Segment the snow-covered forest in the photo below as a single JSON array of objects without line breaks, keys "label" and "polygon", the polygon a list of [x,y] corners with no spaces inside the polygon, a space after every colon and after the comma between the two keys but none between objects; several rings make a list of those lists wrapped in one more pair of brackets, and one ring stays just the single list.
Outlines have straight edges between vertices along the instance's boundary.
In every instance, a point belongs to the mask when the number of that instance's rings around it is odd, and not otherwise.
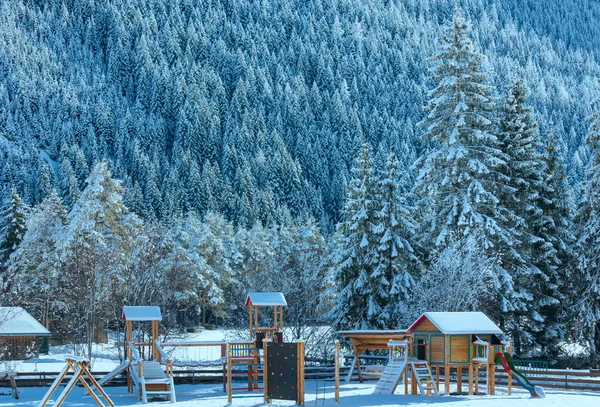
[{"label": "snow-covered forest", "polygon": [[600,361],[600,108],[600,52],[600,3],[575,0],[266,0],[258,1],[114,0],[14,0],[0,3],[0,242],[1,305],[22,305],[59,336],[87,344],[118,324],[122,305],[159,304],[171,325],[210,323],[237,325],[247,317],[242,302],[247,291],[284,291],[290,305],[285,319],[298,328],[323,324],[338,328],[404,328],[423,311],[484,311],[511,336],[517,355],[560,359],[562,342],[585,344],[592,364]]}]

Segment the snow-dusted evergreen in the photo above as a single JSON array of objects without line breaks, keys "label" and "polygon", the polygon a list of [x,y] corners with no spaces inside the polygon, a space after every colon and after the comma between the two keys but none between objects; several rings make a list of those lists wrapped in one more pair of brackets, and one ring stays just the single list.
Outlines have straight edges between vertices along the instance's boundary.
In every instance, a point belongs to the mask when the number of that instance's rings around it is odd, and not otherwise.
[{"label": "snow-dusted evergreen", "polygon": [[352,169],[352,176],[346,193],[347,197],[343,212],[343,219],[337,226],[334,246],[332,254],[333,271],[336,284],[339,288],[332,317],[336,326],[345,328],[362,329],[382,328],[387,326],[390,316],[382,313],[390,299],[392,276],[378,268],[381,233],[378,227],[379,202],[377,192],[378,178],[375,173],[371,151],[367,143],[363,143]]},{"label": "snow-dusted evergreen", "polygon": [[385,281],[390,283],[389,297],[382,313],[386,327],[399,326],[399,320],[406,311],[406,303],[411,297],[415,275],[419,274],[421,267],[415,243],[415,234],[417,227],[411,209],[408,205],[406,179],[402,179],[408,175],[400,173],[400,163],[393,152],[387,158],[379,172],[376,189],[378,210],[375,214],[376,218],[375,232],[379,237],[377,250],[379,254],[378,262],[372,276],[380,275],[385,276]]},{"label": "snow-dusted evergreen", "polygon": [[430,78],[433,88],[429,93],[425,108],[427,115],[421,124],[429,148],[427,153],[419,159],[415,165],[419,172],[415,192],[423,197],[424,211],[420,234],[424,246],[442,251],[448,244],[450,237],[461,239],[474,235],[480,236],[482,249],[492,258],[499,257],[498,286],[494,287],[497,297],[496,318],[506,312],[526,308],[523,299],[518,297],[512,278],[515,266],[523,262],[516,248],[518,243],[514,231],[506,221],[514,216],[511,208],[505,207],[499,198],[501,187],[507,180],[499,171],[509,157],[501,151],[500,142],[494,133],[496,129],[494,118],[495,104],[484,57],[476,51],[469,37],[469,25],[458,10],[444,35],[441,49],[431,60]]},{"label": "snow-dusted evergreen", "polygon": [[514,314],[512,324],[515,349],[520,353],[523,346],[534,344],[545,352],[549,348],[557,349],[550,344],[557,344],[562,341],[565,329],[558,309],[562,296],[560,292],[561,284],[558,273],[560,261],[553,243],[554,221],[544,208],[547,204],[552,204],[552,186],[546,184],[547,178],[547,168],[537,123],[532,108],[527,105],[527,88],[521,79],[512,79],[506,89],[505,101],[501,110],[499,132],[502,148],[508,157],[502,169],[506,181],[501,198],[503,204],[512,209],[514,215],[508,222],[519,240],[517,250],[524,262],[513,268],[513,279],[518,282],[517,293],[525,305]]},{"label": "snow-dusted evergreen", "polygon": [[19,195],[16,189],[12,189],[10,198],[4,202],[0,209],[0,270],[3,270],[4,264],[11,254],[16,250],[23,239],[26,228],[26,219],[28,208]]},{"label": "snow-dusted evergreen", "polygon": [[578,297],[579,311],[578,316],[587,329],[583,332],[586,339],[590,341],[593,356],[597,361],[600,357],[600,98],[592,104],[593,113],[588,117],[589,127],[589,132],[586,138],[586,143],[592,152],[585,174],[586,178],[583,187],[583,195],[582,202],[577,215],[578,219],[578,230],[579,236],[577,244],[579,273],[581,273]]}]

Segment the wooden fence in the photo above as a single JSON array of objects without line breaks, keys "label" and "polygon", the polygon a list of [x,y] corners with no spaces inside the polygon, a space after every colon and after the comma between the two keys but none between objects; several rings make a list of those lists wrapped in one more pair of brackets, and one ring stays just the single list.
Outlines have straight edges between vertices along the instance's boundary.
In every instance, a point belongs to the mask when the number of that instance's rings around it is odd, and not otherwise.
[{"label": "wooden fence", "polygon": [[[552,388],[574,390],[600,391],[600,374],[596,372],[550,369],[546,371],[524,369],[519,371],[525,375],[533,384],[546,388]],[[192,369],[182,369],[174,370],[174,379],[176,384],[223,383],[223,370],[221,366],[212,368]],[[48,386],[52,383],[59,372],[19,372],[17,378],[19,387],[38,386]],[[334,380],[334,367],[330,365],[315,367],[306,366],[305,371],[305,379],[310,380]],[[496,385],[507,386],[508,376],[501,368],[497,366],[496,379]],[[122,376],[106,384],[108,386],[118,386],[125,385],[125,380]],[[96,379],[103,376],[108,372],[93,372]],[[348,367],[342,367],[341,376],[348,375]],[[9,381],[0,381],[0,387],[9,387]],[[481,375],[479,379],[481,384],[485,383],[485,376]],[[513,378],[513,388],[519,388],[518,384]],[[455,375],[450,378],[453,383],[457,380]],[[373,374],[370,380],[379,380]],[[354,375],[353,380],[357,380],[358,376]],[[466,383],[466,377],[463,377],[463,383]]]}]

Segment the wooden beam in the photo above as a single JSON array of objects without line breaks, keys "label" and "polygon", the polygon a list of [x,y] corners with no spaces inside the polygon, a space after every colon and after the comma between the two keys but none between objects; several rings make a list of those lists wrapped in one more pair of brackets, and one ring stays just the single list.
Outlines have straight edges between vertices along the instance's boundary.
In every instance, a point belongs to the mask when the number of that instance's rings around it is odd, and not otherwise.
[{"label": "wooden beam", "polygon": [[253,307],[251,303],[249,305],[249,336],[250,334],[249,339],[252,340],[253,338]]},{"label": "wooden beam", "polygon": [[469,364],[468,369],[468,394],[471,395],[473,394],[473,364]]}]

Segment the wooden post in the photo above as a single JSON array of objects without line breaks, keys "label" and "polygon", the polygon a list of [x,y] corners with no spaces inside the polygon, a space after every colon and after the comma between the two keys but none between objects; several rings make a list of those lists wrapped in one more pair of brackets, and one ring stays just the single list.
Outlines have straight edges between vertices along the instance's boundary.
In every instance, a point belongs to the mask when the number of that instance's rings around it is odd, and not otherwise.
[{"label": "wooden post", "polygon": [[495,393],[495,372],[496,370],[495,365],[488,365],[489,377],[489,383],[490,395],[494,395]]},{"label": "wooden post", "polygon": [[255,329],[256,331],[259,327],[258,320],[258,307],[255,307],[254,312],[254,323]]},{"label": "wooden post", "polygon": [[411,381],[411,394],[414,395],[418,394],[417,385],[417,381],[418,379],[415,372],[414,367],[413,369],[411,365],[411,375],[410,373]]},{"label": "wooden post", "polygon": [[479,364],[475,364],[474,367],[474,378],[475,394],[478,394],[479,392],[478,388],[479,382]]},{"label": "wooden post", "polygon": [[363,379],[360,364],[359,355],[360,355],[357,347],[353,343],[353,348],[355,356],[357,372],[360,383],[363,383]]},{"label": "wooden post", "polygon": [[227,346],[227,383],[228,403],[231,404],[232,402],[232,366],[231,351],[229,343]]},{"label": "wooden post", "polygon": [[473,394],[473,364],[469,364],[468,369],[468,394],[471,395]]},{"label": "wooden post", "polygon": [[282,332],[283,330],[283,306],[278,307],[280,308],[280,324],[279,328]]},{"label": "wooden post", "polygon": [[249,305],[249,336],[250,334],[249,339],[252,340],[253,338],[253,307],[251,303]]},{"label": "wooden post", "polygon": [[152,353],[152,359],[156,361],[157,360],[159,359],[158,351],[156,345],[156,343],[158,339],[158,321],[152,321],[151,331]]},{"label": "wooden post", "polygon": [[[226,392],[227,390],[227,362],[223,362],[223,391]],[[222,360],[227,360],[223,358],[227,357],[227,353],[226,344],[222,344],[221,347],[221,356]]]},{"label": "wooden post", "polygon": [[447,396],[450,392],[450,335],[445,335],[445,366],[444,370],[445,380],[445,393]]},{"label": "wooden post", "polygon": [[264,341],[263,342],[263,398],[265,403],[269,403],[272,401],[269,399],[268,386],[268,343],[270,342]]},{"label": "wooden post", "polygon": [[439,366],[435,366],[436,376],[436,381],[435,386],[436,384],[436,390],[438,393],[439,395],[439,391],[440,373],[440,366],[438,365]]},{"label": "wooden post", "polygon": [[457,392],[460,393],[462,392],[462,366],[457,366]]},{"label": "wooden post", "polygon": [[304,396],[305,392],[304,387],[304,383],[305,379],[304,378],[305,374],[304,365],[304,342],[297,342],[297,373],[298,371],[297,380],[297,405],[304,406]]},{"label": "wooden post", "polygon": [[335,388],[335,402],[339,404],[340,396],[340,345],[339,340],[335,340],[335,368],[334,372]]},{"label": "wooden post", "polygon": [[[273,319],[273,327],[275,331],[276,329],[277,331],[277,324],[278,320],[277,315],[277,311],[278,307],[276,306],[274,306],[273,309],[274,314]],[[276,332],[274,331],[273,335]]]}]

